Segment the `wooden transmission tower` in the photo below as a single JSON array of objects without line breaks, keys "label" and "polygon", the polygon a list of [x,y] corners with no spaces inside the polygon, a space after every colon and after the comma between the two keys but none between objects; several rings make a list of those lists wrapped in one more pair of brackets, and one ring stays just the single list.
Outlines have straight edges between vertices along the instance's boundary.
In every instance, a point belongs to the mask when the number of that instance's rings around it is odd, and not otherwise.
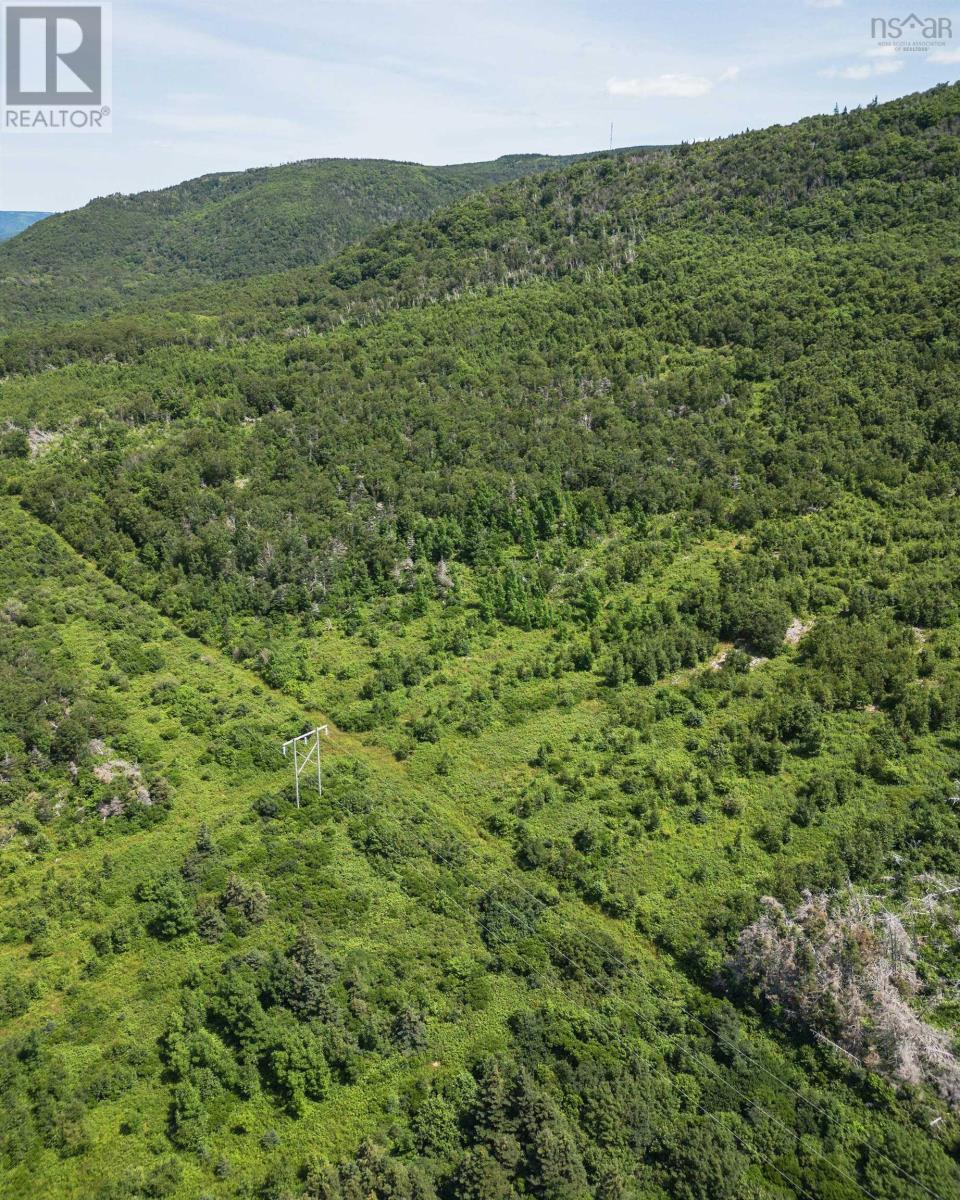
[{"label": "wooden transmission tower", "polygon": [[321,751],[320,734],[329,737],[328,725],[323,725],[283,743],[282,748],[283,754],[286,758],[288,749],[293,746],[293,760],[296,795],[296,807],[300,809],[300,776],[315,758],[316,766],[316,775],[318,794],[322,796]]}]

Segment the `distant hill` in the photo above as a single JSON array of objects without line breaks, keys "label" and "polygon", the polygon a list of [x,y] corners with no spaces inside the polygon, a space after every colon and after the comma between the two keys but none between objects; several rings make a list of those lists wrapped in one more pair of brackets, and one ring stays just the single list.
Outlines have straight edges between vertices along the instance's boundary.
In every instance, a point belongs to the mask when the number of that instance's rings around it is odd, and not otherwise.
[{"label": "distant hill", "polygon": [[[956,1200],[960,1195],[960,492],[960,85],[673,150],[603,154],[461,197],[424,218],[378,227],[325,263],[150,298],[146,270],[90,223],[91,268],[137,281],[133,308],[84,322],[26,326],[0,339],[0,1190],[6,1200],[387,1200]],[[260,262],[283,258],[280,216],[254,194],[264,245],[241,197],[198,208],[207,272],[237,266],[228,235]],[[322,779],[279,747],[322,723]],[[371,188],[402,193],[416,168],[381,166]],[[191,219],[166,222],[161,287]],[[63,239],[64,271],[80,272],[85,244]],[[98,210],[141,222],[147,198]]]},{"label": "distant hill", "polygon": [[574,159],[525,154],[504,156],[490,162],[435,167],[381,160],[323,159],[229,173],[208,174],[162,190],[97,198],[80,209],[56,215],[12,245],[0,247],[0,326],[42,318],[92,315],[201,284],[321,263],[377,227],[407,219],[422,219],[438,208],[477,190],[569,163]]},{"label": "distant hill", "polygon": [[0,211],[0,241],[6,241],[51,214],[44,212],[22,211]]}]

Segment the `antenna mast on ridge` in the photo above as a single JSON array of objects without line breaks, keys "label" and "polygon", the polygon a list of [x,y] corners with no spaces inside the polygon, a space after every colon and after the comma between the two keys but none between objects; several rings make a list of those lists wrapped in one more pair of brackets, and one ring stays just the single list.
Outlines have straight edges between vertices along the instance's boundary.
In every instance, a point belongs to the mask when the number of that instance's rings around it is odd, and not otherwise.
[{"label": "antenna mast on ridge", "polygon": [[609,147],[612,152],[613,146],[613,136],[614,126],[612,121],[610,127],[610,145]]},{"label": "antenna mast on ridge", "polygon": [[322,796],[322,786],[320,740],[320,734],[329,737],[328,725],[323,725],[290,740],[282,744],[282,752],[285,758],[289,747],[293,746],[293,759],[296,795],[296,807],[300,809],[300,777],[315,755],[316,765],[318,794]]}]

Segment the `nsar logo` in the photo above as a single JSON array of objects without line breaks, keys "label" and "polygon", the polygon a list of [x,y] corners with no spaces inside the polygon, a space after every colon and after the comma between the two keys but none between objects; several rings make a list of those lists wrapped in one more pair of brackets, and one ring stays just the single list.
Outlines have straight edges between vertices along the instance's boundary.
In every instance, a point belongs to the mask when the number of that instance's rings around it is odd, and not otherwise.
[{"label": "nsar logo", "polygon": [[913,13],[903,17],[874,17],[871,21],[871,35],[874,39],[890,42],[899,42],[903,37],[942,42],[952,37],[952,18],[944,16],[934,17],[920,17]]}]

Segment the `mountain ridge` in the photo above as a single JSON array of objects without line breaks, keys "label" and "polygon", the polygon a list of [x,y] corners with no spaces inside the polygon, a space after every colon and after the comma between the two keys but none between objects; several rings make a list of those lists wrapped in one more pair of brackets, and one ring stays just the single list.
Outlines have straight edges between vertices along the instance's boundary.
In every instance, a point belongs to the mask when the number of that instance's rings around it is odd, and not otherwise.
[{"label": "mountain ridge", "polygon": [[419,217],[463,195],[529,173],[548,170],[583,156],[504,155],[494,161],[436,166],[373,159],[314,159],[235,172],[212,172],[159,189],[131,194],[117,193],[96,198],[79,209],[55,215],[0,250],[0,322],[8,326],[24,319],[87,316],[201,283],[320,263],[379,225]]},{"label": "mountain ridge", "polygon": [[19,210],[2,210],[0,214],[0,242],[3,242],[15,236],[39,221],[54,214],[46,212]]},{"label": "mountain ridge", "polygon": [[[653,154],[602,156],[470,194],[419,219],[376,229],[324,264],[152,299],[118,317],[19,330],[0,347],[0,1028],[0,1189],[14,1200],[253,1200],[756,1200],[902,1200],[960,1195],[960,889],[960,420],[960,90],[952,87],[853,112]],[[282,742],[325,722],[323,792],[304,785],[298,806]]]},{"label": "mountain ridge", "polygon": [[[949,220],[956,209],[955,178],[960,160],[956,132],[960,118],[960,85],[943,85],[880,105],[668,149],[628,150],[583,157],[564,169],[474,193],[428,217],[375,229],[324,264],[272,273],[228,284],[207,283],[153,300],[101,321],[63,324],[36,334],[25,328],[0,340],[0,366],[9,372],[29,368],[29,362],[67,362],[73,354],[126,353],[161,342],[253,336],[271,331],[324,328],[390,307],[419,305],[471,289],[508,286],[527,278],[618,267],[641,246],[672,230],[694,227],[723,236],[766,236],[798,245],[833,227],[852,240],[888,223],[896,227],[934,215]],[[915,194],[911,205],[900,205],[872,181],[887,174],[892,188],[910,188]]]}]

